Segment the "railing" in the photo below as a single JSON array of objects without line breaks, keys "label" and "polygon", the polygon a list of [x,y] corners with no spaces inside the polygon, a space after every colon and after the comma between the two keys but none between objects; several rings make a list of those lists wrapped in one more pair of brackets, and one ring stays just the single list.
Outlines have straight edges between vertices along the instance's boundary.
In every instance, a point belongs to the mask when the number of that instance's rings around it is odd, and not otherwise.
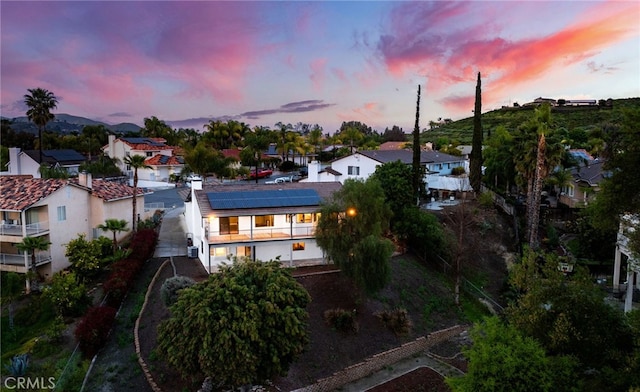
[{"label": "railing", "polygon": [[[23,236],[23,225],[19,223],[5,223],[0,224],[0,235],[19,236]],[[26,235],[31,236],[43,233],[49,231],[49,221],[40,221],[42,222],[37,222],[26,225]]]},{"label": "railing", "polygon": [[[4,265],[23,266],[25,265],[25,254],[16,254],[0,253],[0,264]],[[50,252],[37,252],[36,255],[36,266],[38,266],[50,262],[52,258]],[[29,266],[31,262],[31,254],[26,256]]]},{"label": "railing", "polygon": [[213,234],[209,235],[209,242],[213,243],[218,242],[225,242],[262,241],[267,241],[276,239],[299,238],[304,238],[313,237],[315,234],[315,227],[279,227],[277,228],[271,227],[269,228],[259,228],[238,230],[236,233],[224,234]]}]

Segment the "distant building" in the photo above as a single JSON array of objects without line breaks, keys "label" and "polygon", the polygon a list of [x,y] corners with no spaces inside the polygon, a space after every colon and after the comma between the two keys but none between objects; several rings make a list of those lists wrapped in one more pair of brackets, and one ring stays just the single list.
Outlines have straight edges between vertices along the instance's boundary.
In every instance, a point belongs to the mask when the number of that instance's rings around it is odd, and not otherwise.
[{"label": "distant building", "polygon": [[20,148],[13,147],[9,149],[9,161],[7,165],[8,171],[1,174],[14,175],[29,175],[35,178],[42,178],[39,170],[42,163],[54,168],[64,169],[70,176],[74,176],[78,174],[79,166],[86,161],[84,155],[72,149],[50,150],[42,150],[42,161],[40,161],[40,154],[39,150],[29,150],[21,151]]},{"label": "distant building", "polygon": [[102,148],[105,154],[116,161],[121,171],[131,178],[133,177],[133,171],[125,162],[125,158],[136,155],[140,155],[146,157],[145,164],[150,167],[149,169],[143,168],[138,170],[139,186],[144,187],[168,186],[171,175],[179,176],[184,168],[184,158],[177,153],[182,152],[180,147],[167,145],[165,139],[161,138],[131,137],[118,138],[114,135],[109,135],[109,143]]}]

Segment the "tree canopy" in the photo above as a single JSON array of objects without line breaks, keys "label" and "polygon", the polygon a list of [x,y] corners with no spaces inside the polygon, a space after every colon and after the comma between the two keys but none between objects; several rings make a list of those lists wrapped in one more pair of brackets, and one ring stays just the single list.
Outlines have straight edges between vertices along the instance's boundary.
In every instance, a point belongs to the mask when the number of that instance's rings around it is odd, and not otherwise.
[{"label": "tree canopy", "polygon": [[367,292],[375,292],[383,288],[389,280],[390,274],[389,258],[393,251],[394,247],[390,240],[382,236],[388,230],[391,211],[385,200],[385,196],[381,186],[374,178],[366,181],[347,180],[339,191],[334,194],[333,200],[322,207],[321,214],[316,230],[316,240],[318,244],[337,265],[363,289]]},{"label": "tree canopy", "polygon": [[293,279],[288,269],[283,269],[279,261],[260,262],[246,259],[235,259],[232,264],[221,266],[219,273],[213,274],[205,281],[182,290],[176,303],[170,307],[171,317],[159,325],[158,348],[169,363],[185,375],[199,374],[208,376],[228,387],[236,387],[265,381],[277,375],[285,375],[292,360],[302,351],[307,341],[306,323],[308,316],[306,307],[311,299],[305,289]]}]

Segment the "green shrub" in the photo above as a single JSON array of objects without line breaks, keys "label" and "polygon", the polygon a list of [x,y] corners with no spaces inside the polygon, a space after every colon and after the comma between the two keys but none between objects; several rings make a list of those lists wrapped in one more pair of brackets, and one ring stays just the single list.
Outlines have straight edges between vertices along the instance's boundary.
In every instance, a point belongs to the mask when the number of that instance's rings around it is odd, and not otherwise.
[{"label": "green shrub", "polygon": [[377,318],[381,320],[386,327],[397,335],[406,335],[410,333],[413,327],[413,323],[409,314],[406,309],[400,308],[391,310],[387,310],[380,312],[374,314]]},{"label": "green shrub", "polygon": [[327,324],[332,327],[341,332],[350,332],[357,333],[359,330],[359,325],[356,319],[356,311],[348,311],[344,309],[338,308],[333,309],[329,309],[324,312],[324,319]]},{"label": "green shrub", "polygon": [[57,314],[61,316],[78,316],[82,314],[91,303],[91,298],[88,296],[86,287],[77,280],[75,272],[63,271],[59,271],[53,275],[52,281],[50,285],[45,287],[43,291],[43,297],[50,301],[55,308]]},{"label": "green shrub", "polygon": [[460,175],[465,174],[465,170],[464,167],[461,167],[460,166],[452,168],[452,175]]},{"label": "green shrub", "polygon": [[180,290],[190,287],[196,283],[192,278],[185,276],[175,276],[165,280],[161,287],[161,297],[164,304],[168,307],[172,305],[177,301],[178,295]]}]

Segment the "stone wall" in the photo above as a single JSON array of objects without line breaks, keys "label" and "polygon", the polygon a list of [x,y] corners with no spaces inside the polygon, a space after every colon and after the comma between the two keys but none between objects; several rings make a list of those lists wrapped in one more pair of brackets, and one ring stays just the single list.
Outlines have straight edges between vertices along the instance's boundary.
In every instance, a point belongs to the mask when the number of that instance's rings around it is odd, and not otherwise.
[{"label": "stone wall", "polygon": [[319,380],[314,384],[298,389],[293,392],[322,392],[335,390],[351,382],[358,380],[395,363],[403,359],[422,353],[431,347],[448,340],[464,331],[469,327],[457,325],[446,329],[434,332],[426,336],[421,337],[397,347],[381,353],[376,354],[360,363],[348,367],[333,374],[332,376]]}]

